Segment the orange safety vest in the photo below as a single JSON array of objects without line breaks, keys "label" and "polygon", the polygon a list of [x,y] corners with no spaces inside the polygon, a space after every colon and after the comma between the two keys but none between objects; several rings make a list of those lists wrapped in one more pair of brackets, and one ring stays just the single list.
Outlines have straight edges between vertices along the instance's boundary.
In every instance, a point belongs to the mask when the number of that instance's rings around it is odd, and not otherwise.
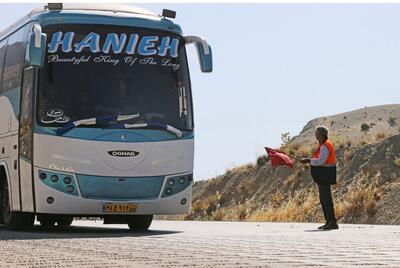
[{"label": "orange safety vest", "polygon": [[315,152],[313,157],[316,158],[318,158],[320,155],[320,149],[322,145],[325,145],[328,149],[329,151],[329,155],[327,159],[324,164],[325,165],[334,165],[336,164],[336,160],[335,151],[334,147],[331,141],[327,139],[324,143],[320,144]]}]

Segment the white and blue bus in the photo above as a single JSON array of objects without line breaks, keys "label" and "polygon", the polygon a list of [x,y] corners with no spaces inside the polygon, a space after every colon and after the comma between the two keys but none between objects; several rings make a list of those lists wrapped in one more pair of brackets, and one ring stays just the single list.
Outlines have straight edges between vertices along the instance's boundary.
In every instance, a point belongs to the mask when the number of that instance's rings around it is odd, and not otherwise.
[{"label": "white and blue bus", "polygon": [[202,72],[212,72],[211,48],[203,38],[195,36],[183,36],[181,28],[170,20],[175,17],[175,12],[164,9],[162,15],[131,6],[99,5],[65,5],[54,3],[32,12],[0,33],[0,222],[16,230],[32,226],[36,217],[42,226],[70,225],[75,217],[99,217],[104,219],[104,223],[128,224],[131,230],[149,229],[154,214],[184,214],[190,210],[193,179],[194,136],[192,96],[185,46],[193,43],[196,47]]}]

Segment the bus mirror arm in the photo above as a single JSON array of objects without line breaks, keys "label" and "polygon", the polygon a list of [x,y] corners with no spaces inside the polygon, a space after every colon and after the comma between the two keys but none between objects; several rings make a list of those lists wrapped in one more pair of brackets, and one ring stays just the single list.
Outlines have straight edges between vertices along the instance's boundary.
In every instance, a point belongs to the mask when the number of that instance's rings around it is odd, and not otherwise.
[{"label": "bus mirror arm", "polygon": [[184,36],[185,44],[190,44],[194,43],[195,44],[199,60],[202,73],[203,72],[212,72],[213,67],[212,66],[212,53],[211,48],[208,43],[204,38],[196,36],[186,36],[185,38]]},{"label": "bus mirror arm", "polygon": [[33,25],[34,38],[34,42],[35,48],[39,48],[41,47],[42,31],[41,26],[38,24],[34,24],[36,25]]},{"label": "bus mirror arm", "polygon": [[34,24],[32,27],[32,31],[29,36],[28,48],[28,58],[29,66],[42,68],[41,67],[43,66],[47,40],[47,36],[46,34],[42,32],[42,27],[38,24]]}]

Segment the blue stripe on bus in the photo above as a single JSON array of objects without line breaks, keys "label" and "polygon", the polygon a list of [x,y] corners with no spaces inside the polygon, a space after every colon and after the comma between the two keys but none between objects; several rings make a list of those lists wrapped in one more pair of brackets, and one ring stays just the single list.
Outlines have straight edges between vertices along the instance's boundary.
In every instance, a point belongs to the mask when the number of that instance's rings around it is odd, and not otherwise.
[{"label": "blue stripe on bus", "polygon": [[[179,140],[194,139],[194,133],[191,131],[182,131],[183,136],[179,138],[174,134],[166,131],[160,130],[136,129],[123,129],[125,130],[90,128],[79,127],[71,130],[67,133],[62,136],[63,137],[78,139],[99,141],[118,142],[149,142],[166,141]],[[35,133],[39,134],[50,135],[55,135],[55,127],[44,127],[37,125],[35,127]],[[120,137],[125,136],[124,139]]]}]

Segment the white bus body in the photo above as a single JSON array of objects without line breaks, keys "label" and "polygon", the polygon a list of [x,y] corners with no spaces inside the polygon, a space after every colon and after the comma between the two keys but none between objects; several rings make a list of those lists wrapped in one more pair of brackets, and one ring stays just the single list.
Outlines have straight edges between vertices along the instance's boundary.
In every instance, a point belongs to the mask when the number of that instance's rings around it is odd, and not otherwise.
[{"label": "white bus body", "polygon": [[190,210],[193,178],[194,135],[191,91],[185,45],[194,43],[197,49],[202,71],[211,73],[212,67],[211,49],[203,38],[191,36],[183,37],[180,27],[166,18],[145,10],[129,6],[95,5],[63,6],[59,4],[50,4],[42,10],[35,10],[0,34],[0,222],[17,229],[32,225],[35,215],[43,226],[70,225],[74,216],[90,216],[104,218],[105,223],[128,223],[131,229],[148,229],[154,214],[184,214]]}]

